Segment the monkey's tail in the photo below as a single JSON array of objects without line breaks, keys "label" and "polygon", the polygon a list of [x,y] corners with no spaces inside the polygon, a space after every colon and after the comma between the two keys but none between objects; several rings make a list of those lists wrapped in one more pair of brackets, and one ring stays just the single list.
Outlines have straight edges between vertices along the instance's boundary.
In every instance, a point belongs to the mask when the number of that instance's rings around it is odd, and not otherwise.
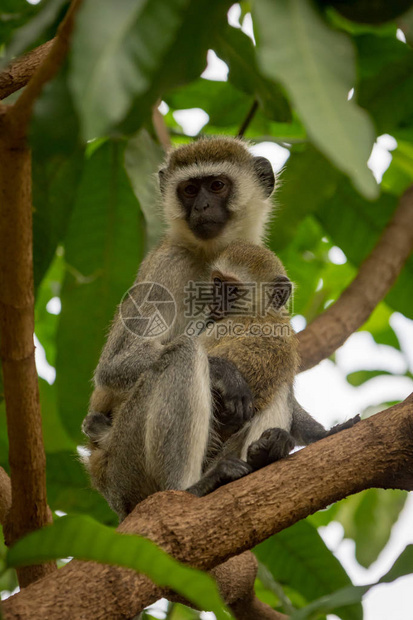
[{"label": "monkey's tail", "polygon": [[328,431],[318,422],[299,404],[294,395],[292,395],[292,422],[291,433],[299,445],[307,445],[331,435],[335,434],[343,430],[350,428],[360,421],[360,416],[358,415],[343,423],[335,425]]}]

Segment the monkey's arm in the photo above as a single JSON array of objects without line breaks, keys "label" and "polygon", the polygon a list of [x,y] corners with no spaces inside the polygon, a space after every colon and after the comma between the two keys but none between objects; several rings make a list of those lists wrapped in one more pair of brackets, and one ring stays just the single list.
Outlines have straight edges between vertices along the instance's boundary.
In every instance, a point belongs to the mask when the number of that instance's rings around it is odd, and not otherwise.
[{"label": "monkey's arm", "polygon": [[121,338],[125,342],[124,347],[117,351],[112,345],[111,339],[117,336],[117,332],[125,329],[122,325],[118,325],[111,333],[110,338],[103,352],[95,372],[94,378],[96,386],[104,386],[113,390],[127,390],[133,387],[139,377],[144,371],[155,363],[161,354],[163,347],[159,342],[151,339],[142,339],[137,336],[127,335],[127,338]]},{"label": "monkey's arm", "polygon": [[292,423],[291,432],[298,445],[307,445],[314,442],[341,431],[350,428],[360,421],[360,416],[358,415],[343,423],[335,425],[328,431],[318,422],[300,405],[292,393]]},{"label": "monkey's arm", "polygon": [[262,411],[270,404],[278,388],[282,385],[287,384],[292,385],[296,372],[297,360],[295,339],[288,337],[241,336],[237,337],[225,337],[218,341],[210,348],[209,355],[231,362],[239,371],[249,386],[253,396],[255,411]]}]

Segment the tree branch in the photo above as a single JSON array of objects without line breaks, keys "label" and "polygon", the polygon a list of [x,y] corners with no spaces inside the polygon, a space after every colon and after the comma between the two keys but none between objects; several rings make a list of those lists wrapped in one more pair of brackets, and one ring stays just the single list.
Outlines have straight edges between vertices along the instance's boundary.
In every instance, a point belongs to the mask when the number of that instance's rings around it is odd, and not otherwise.
[{"label": "tree branch", "polygon": [[[207,571],[236,555],[241,553],[318,510],[349,495],[370,487],[413,489],[413,394],[406,401],[359,423],[352,428],[318,442],[266,468],[224,487],[201,499],[178,491],[157,493],[138,505],[119,527],[120,532],[140,534],[149,538],[180,560]],[[158,599],[163,592],[145,577],[129,570],[90,563],[72,562],[69,565],[4,602],[3,612],[6,620],[31,618],[40,615],[49,619],[63,620],[75,617],[87,619],[131,617],[144,607]]]},{"label": "tree branch", "polygon": [[59,69],[67,55],[69,47],[70,38],[74,25],[74,21],[75,15],[81,4],[82,0],[72,0],[68,10],[63,20],[59,26],[57,35],[53,40],[48,53],[38,67],[29,81],[25,89],[12,107],[11,111],[11,117],[14,127],[15,132],[20,131],[20,135],[25,138],[28,124],[31,116],[33,106],[35,101],[40,94],[45,84],[52,79]]},{"label": "tree branch", "polygon": [[[4,524],[5,541],[9,545],[27,533],[52,522],[52,516],[47,504],[44,447],[43,443],[37,374],[35,365],[33,335],[34,331],[34,301],[32,241],[31,154],[25,137],[34,102],[46,82],[53,77],[66,55],[75,12],[82,0],[73,0],[45,59],[38,67],[28,85],[14,105],[0,107],[0,355],[2,363],[6,409],[12,494],[12,502]],[[18,572],[20,587],[25,586],[55,569],[54,563],[42,566],[21,568]]]},{"label": "tree branch", "polygon": [[11,506],[11,482],[9,477],[5,470],[0,466],[0,524],[4,525],[6,522],[7,516]]},{"label": "tree branch", "polygon": [[301,359],[300,371],[311,368],[330,355],[347,340],[349,336],[365,323],[376,306],[385,296],[394,284],[404,264],[413,248],[413,185],[401,197],[399,205],[376,246],[362,264],[356,277],[335,303],[319,316],[298,335]]},{"label": "tree branch", "polygon": [[163,116],[158,108],[159,102],[153,107],[152,113],[152,120],[155,131],[159,141],[165,152],[168,152],[171,148],[172,145],[168,129],[165,123]]},{"label": "tree branch", "polygon": [[0,73],[0,101],[22,88],[27,84],[39,66],[48,54],[55,40],[56,39],[52,39],[13,61],[5,70]]},{"label": "tree branch", "polygon": [[237,134],[237,138],[243,138],[258,109],[259,105],[258,101],[254,100],[250,109],[239,130]]}]

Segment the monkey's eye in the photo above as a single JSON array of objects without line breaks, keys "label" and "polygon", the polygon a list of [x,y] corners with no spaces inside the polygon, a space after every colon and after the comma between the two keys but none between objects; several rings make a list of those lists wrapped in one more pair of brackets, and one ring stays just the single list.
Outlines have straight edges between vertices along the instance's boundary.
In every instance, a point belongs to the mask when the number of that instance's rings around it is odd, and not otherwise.
[{"label": "monkey's eye", "polygon": [[213,279],[214,285],[218,287],[222,285],[222,280],[220,278],[216,277]]},{"label": "monkey's eye", "polygon": [[225,186],[225,183],[219,180],[216,180],[212,182],[210,188],[213,192],[218,192],[222,190]]},{"label": "monkey's eye", "polygon": [[189,196],[194,196],[198,193],[198,189],[196,185],[192,184],[189,184],[184,187],[184,193]]}]

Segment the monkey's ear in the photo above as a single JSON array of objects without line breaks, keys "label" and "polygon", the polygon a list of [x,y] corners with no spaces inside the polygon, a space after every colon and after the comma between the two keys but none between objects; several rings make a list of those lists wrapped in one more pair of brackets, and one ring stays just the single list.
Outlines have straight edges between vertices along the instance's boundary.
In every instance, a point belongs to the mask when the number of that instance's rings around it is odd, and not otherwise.
[{"label": "monkey's ear", "polygon": [[288,277],[283,275],[275,277],[274,284],[274,290],[272,298],[272,304],[275,309],[279,309],[287,304],[292,292],[292,284]]},{"label": "monkey's ear", "polygon": [[274,189],[275,185],[275,177],[272,166],[268,159],[262,157],[254,157],[254,169],[260,183],[265,193],[266,197],[269,197],[272,193]]},{"label": "monkey's ear", "polygon": [[158,173],[159,183],[161,193],[164,193],[166,182],[166,168],[162,168],[164,169],[160,169]]}]

